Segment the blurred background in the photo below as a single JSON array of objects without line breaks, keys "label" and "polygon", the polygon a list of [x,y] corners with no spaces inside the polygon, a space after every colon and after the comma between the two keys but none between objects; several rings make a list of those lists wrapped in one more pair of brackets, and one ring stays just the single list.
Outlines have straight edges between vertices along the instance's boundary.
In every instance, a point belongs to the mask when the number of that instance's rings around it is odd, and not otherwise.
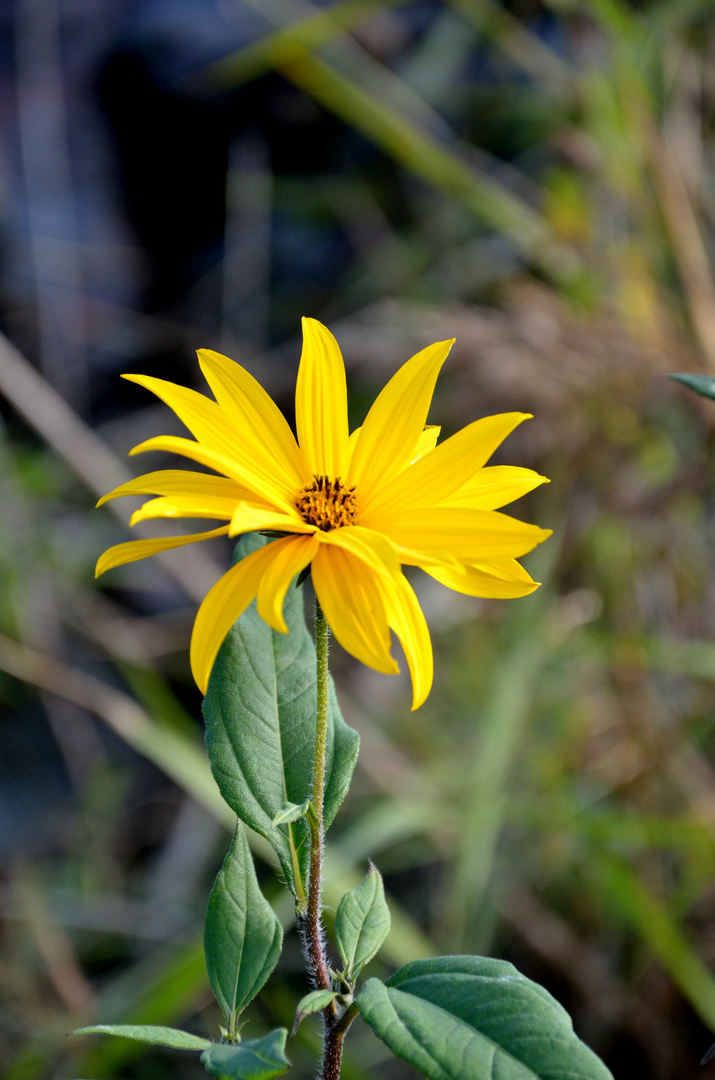
[{"label": "blurred background", "polygon": [[[97,1021],[171,1024],[216,1038],[219,1019],[205,976],[200,936],[208,891],[228,845],[231,816],[218,797],[203,753],[199,695],[189,676],[187,649],[197,603],[231,558],[228,542],[184,549],[92,579],[95,559],[107,546],[128,539],[129,499],[94,511],[96,498],[136,472],[167,467],[167,458],[128,462],[126,452],[145,437],[182,431],[167,409],[118,375],[138,371],[200,387],[195,348],[214,347],[249,367],[291,416],[301,314],[326,321],[345,349],[354,425],[395,368],[431,341],[457,336],[429,418],[447,433],[480,416],[513,409],[534,413],[494,460],[535,468],[553,480],[513,509],[556,535],[524,562],[543,587],[527,600],[480,602],[417,579],[436,649],[436,684],[425,707],[411,714],[408,681],[365,670],[335,647],[332,662],[346,718],[363,736],[360,762],[350,798],[330,837],[328,904],[360,878],[371,855],[386,877],[394,929],[371,972],[384,977],[406,960],[436,952],[480,952],[508,959],[555,994],[617,1076],[661,1080],[715,1076],[715,1062],[698,1067],[715,1031],[715,507],[714,406],[665,378],[669,371],[715,372],[715,10],[711,0],[175,0],[7,0],[0,4],[0,490],[1,891],[0,1054],[6,1079],[194,1080],[204,1074],[196,1058],[102,1038],[67,1040],[67,1030]],[[279,972],[250,1010],[252,1036],[291,1019],[306,986],[296,935],[289,935]],[[406,1080],[411,1075],[359,1021],[347,1045],[345,1080]],[[297,1078],[311,1077],[319,1027],[310,1017],[289,1049]],[[256,845],[262,884],[288,927],[292,914],[264,849]]]}]

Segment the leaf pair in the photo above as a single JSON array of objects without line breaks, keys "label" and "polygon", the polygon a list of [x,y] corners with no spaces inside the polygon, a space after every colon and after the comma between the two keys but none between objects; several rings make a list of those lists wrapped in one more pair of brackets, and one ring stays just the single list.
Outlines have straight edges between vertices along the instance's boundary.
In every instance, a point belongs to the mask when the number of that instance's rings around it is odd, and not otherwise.
[{"label": "leaf pair", "polygon": [[201,1060],[209,1074],[224,1080],[271,1080],[285,1072],[291,1066],[285,1056],[286,1029],[276,1029],[261,1039],[239,1042],[238,1021],[241,1012],[260,990],[275,967],[280,955],[283,935],[279,921],[259,887],[252,858],[243,829],[237,825],[232,844],[212,889],[206,921],[204,944],[210,984],[226,1019],[228,1044],[213,1044],[208,1040],[172,1028],[143,1025],[99,1025],[81,1029],[74,1034],[109,1034],[179,1050],[203,1051]]},{"label": "leaf pair", "polygon": [[285,1072],[291,1066],[285,1056],[286,1029],[277,1029],[262,1038],[238,1042],[238,1020],[242,1011],[260,990],[275,967],[281,951],[283,933],[279,921],[260,891],[251,855],[243,829],[237,825],[232,844],[211,893],[205,931],[205,950],[210,983],[226,1019],[228,1044],[216,1044],[188,1033],[169,1028],[135,1025],[100,1025],[78,1030],[75,1034],[104,1033],[180,1050],[203,1050],[201,1060],[208,1072],[221,1080],[271,1080]]},{"label": "leaf pair", "polygon": [[375,956],[390,931],[390,914],[385,898],[381,875],[374,865],[370,863],[368,873],[359,886],[345,894],[341,899],[337,909],[335,923],[335,939],[345,969],[338,977],[345,990],[323,989],[315,990],[306,995],[297,1006],[292,1036],[294,1036],[302,1020],[307,1016],[323,1010],[334,1000],[344,1009],[351,1005],[355,981],[363,968]]}]

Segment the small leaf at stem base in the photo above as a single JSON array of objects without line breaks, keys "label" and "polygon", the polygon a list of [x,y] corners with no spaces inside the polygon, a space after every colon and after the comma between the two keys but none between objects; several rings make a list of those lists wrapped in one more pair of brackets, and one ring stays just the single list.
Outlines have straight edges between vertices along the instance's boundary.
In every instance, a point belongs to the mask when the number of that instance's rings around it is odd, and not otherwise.
[{"label": "small leaf at stem base", "polygon": [[306,800],[303,804],[299,805],[289,802],[287,802],[279,813],[273,818],[272,825],[275,827],[279,825],[297,821],[307,816],[311,807],[310,800]]},{"label": "small leaf at stem base", "polygon": [[276,1029],[260,1039],[245,1040],[236,1046],[221,1044],[213,1045],[202,1054],[201,1060],[207,1072],[220,1080],[270,1080],[284,1073],[292,1066],[285,1055],[287,1028]]},{"label": "small leaf at stem base", "polygon": [[294,1037],[303,1019],[307,1016],[323,1010],[332,1001],[339,996],[339,992],[328,989],[319,989],[311,992],[302,998],[297,1007],[294,1024],[291,1034],[291,1038]]}]

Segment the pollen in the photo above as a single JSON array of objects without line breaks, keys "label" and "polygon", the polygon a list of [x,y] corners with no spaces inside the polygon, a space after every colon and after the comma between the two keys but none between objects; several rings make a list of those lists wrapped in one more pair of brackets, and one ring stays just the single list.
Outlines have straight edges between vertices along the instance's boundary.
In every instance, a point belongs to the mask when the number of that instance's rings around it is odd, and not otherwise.
[{"label": "pollen", "polygon": [[315,475],[313,485],[303,487],[298,495],[296,506],[298,512],[307,523],[315,525],[322,531],[328,531],[352,524],[358,509],[355,487],[344,484],[339,477],[331,480],[328,476]]}]

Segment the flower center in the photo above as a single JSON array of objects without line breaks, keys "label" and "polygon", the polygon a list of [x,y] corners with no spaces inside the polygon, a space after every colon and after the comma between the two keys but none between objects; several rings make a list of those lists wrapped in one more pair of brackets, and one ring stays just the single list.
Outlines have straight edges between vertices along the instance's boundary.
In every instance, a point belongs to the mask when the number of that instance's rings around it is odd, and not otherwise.
[{"label": "flower center", "polygon": [[315,475],[313,484],[300,489],[296,504],[298,512],[305,521],[316,526],[324,532],[352,524],[358,509],[354,486],[345,485],[339,477],[332,480],[327,476]]}]

